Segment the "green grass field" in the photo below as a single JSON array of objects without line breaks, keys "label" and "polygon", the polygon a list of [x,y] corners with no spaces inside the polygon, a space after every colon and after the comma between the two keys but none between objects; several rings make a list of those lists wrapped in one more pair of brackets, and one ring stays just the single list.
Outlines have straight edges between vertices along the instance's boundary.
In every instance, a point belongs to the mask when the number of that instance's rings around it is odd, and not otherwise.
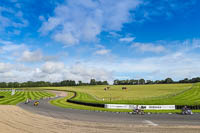
[{"label": "green grass field", "polygon": [[[85,102],[100,103],[108,103],[139,104],[175,104],[179,105],[186,104],[186,103],[190,105],[198,104],[198,97],[199,99],[198,92],[198,88],[199,84],[196,84],[192,89],[192,84],[161,84],[157,85],[127,85],[128,90],[124,90],[120,89],[124,86],[109,86],[111,90],[104,91],[105,86],[87,86],[65,87],[52,87],[48,89],[65,90],[69,90],[76,91],[77,95],[73,100]],[[194,92],[195,96],[196,97],[192,96],[190,99],[185,95],[192,95]],[[41,88],[39,89],[43,89],[45,88]]]},{"label": "green grass field", "polygon": [[[200,105],[200,85],[199,83],[192,86],[188,84],[188,86],[184,85],[180,86],[179,90],[177,87],[177,85],[171,86],[170,86],[173,91],[166,93],[160,93],[160,95],[158,96],[156,96],[152,94],[152,93],[156,93],[156,95],[158,95],[158,94],[161,89],[158,92],[155,85],[155,89],[152,85],[151,87],[153,88],[151,93],[149,91],[149,95],[147,94],[142,98],[141,96],[137,98],[136,97],[136,96],[131,98],[126,97],[122,97],[122,96],[118,99],[113,98],[112,95],[114,95],[114,91],[111,95],[110,99],[106,99],[102,100],[100,98],[96,98],[96,94],[92,95],[85,92],[77,92],[77,96],[71,100],[86,102],[99,103],[103,103],[130,104],[136,104],[155,105]],[[130,90],[124,90],[122,91],[126,91],[127,95],[131,95],[129,94],[134,92]],[[143,91],[141,88],[141,90],[136,94],[144,92]],[[162,91],[164,92],[163,90],[170,90],[168,89],[163,89]],[[145,86],[140,86],[143,87],[147,87]],[[161,84],[160,89],[162,86]],[[108,93],[106,92],[105,92],[103,93]],[[182,90],[181,88],[182,86]]]},{"label": "green grass field", "polygon": [[[88,89],[83,90],[84,88],[85,87],[77,89],[75,86],[75,88],[71,88],[69,89],[77,92],[77,96],[73,98],[73,100],[86,102],[99,103],[123,103],[128,104],[126,103],[133,104],[152,104],[156,105],[163,104],[169,105],[170,104],[175,105],[173,104],[180,105],[200,105],[200,83],[197,84],[194,84],[192,87],[192,84],[170,85],[154,85],[150,86],[152,87],[154,91],[153,93],[157,93],[158,86],[165,88],[164,90],[162,90],[163,92],[170,89],[166,89],[166,86],[171,88],[173,90],[169,91],[172,93],[167,92],[163,93],[158,96],[156,96],[150,97],[149,95],[143,98],[142,97],[129,99],[121,98],[123,100],[113,100],[111,96],[111,100],[105,100],[103,101],[98,98],[96,98],[98,94],[94,93],[94,97],[91,93],[91,90],[89,90],[90,94],[88,92],[87,94]],[[74,95],[72,92],[68,92],[68,97],[63,98],[51,101],[51,104],[62,107],[67,108],[81,109],[92,110],[106,111],[121,112],[129,112],[132,110],[118,110],[108,109],[79,105],[71,103],[66,102],[66,100]],[[150,112],[169,113],[179,113],[182,111],[180,110],[147,110],[144,112]],[[119,93],[114,88],[116,86],[111,86],[113,89],[112,92]],[[144,91],[149,86],[142,85],[141,88],[144,87]],[[200,112],[200,110],[196,110],[192,112]],[[97,86],[96,89],[99,87],[103,88],[104,86]],[[143,91],[142,89],[137,89],[137,91]],[[130,93],[129,90],[126,90],[126,93]],[[135,89],[134,86],[130,86]],[[104,93],[108,93],[106,92],[103,90]],[[67,88],[63,88],[61,89],[65,89]],[[141,93],[143,92],[139,92],[137,93]],[[98,91],[102,91],[102,89],[101,90]],[[153,92],[149,93],[152,94],[152,93]],[[137,85],[136,88],[138,87]],[[153,87],[156,86],[155,88]],[[112,94],[115,95],[117,94]]]},{"label": "green grass field", "polygon": [[16,104],[24,101],[28,98],[32,98],[30,99],[34,100],[42,98],[55,96],[56,95],[43,91],[18,91],[14,94],[16,95],[11,95],[11,91],[0,91],[0,96],[4,96],[4,98],[0,98],[0,104],[7,105],[16,105]]},{"label": "green grass field", "polygon": [[94,99],[100,101],[110,101],[135,100],[141,99],[156,98],[166,96],[166,97],[183,91],[188,89],[192,87],[192,84],[161,84],[157,85],[127,85],[125,86],[129,89],[125,90],[120,89],[124,86],[118,85],[120,86],[114,85],[109,86],[110,88],[110,90],[104,91],[105,85],[90,86],[86,86],[66,87],[42,87],[37,89],[45,89],[64,90],[70,90],[75,91],[79,93],[83,93],[80,95],[87,95],[86,97],[91,97],[86,99],[85,96],[80,96],[80,98],[82,98],[86,100],[89,99]]}]

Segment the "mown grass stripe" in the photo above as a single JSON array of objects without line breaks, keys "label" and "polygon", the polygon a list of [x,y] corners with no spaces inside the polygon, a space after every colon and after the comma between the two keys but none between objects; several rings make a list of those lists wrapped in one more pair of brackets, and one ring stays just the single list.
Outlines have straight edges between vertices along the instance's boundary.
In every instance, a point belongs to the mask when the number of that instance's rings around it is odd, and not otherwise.
[{"label": "mown grass stripe", "polygon": [[27,98],[31,98],[32,100],[37,99],[39,99],[45,96],[52,96],[52,94],[42,91],[18,91],[15,93],[16,94],[12,96],[10,91],[6,91],[8,92],[0,92],[0,95],[4,95],[5,97],[1,99],[0,100],[0,104],[5,104],[14,105],[20,102],[22,102],[26,100]]}]

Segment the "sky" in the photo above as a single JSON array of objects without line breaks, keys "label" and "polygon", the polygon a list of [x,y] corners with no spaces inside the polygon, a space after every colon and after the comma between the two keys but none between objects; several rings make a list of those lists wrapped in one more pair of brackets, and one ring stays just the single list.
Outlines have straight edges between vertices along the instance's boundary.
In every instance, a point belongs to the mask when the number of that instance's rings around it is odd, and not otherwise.
[{"label": "sky", "polygon": [[111,82],[116,79],[138,79],[142,78],[150,80],[160,80],[169,77],[175,80],[200,76],[200,1],[196,0],[99,0],[0,0],[0,82],[48,81],[55,82],[65,80],[71,80],[88,82],[92,78],[99,80],[106,80]]}]

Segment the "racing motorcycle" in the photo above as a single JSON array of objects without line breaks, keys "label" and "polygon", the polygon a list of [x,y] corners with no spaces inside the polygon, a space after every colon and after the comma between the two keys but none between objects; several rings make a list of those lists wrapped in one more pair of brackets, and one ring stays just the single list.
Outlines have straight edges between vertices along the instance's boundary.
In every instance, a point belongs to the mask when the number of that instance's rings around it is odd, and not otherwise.
[{"label": "racing motorcycle", "polygon": [[182,110],[182,115],[192,115],[193,114],[191,109],[190,109],[186,107],[185,106]]},{"label": "racing motorcycle", "polygon": [[132,113],[133,114],[144,115],[144,113],[145,115],[144,110],[140,109],[134,109]]}]

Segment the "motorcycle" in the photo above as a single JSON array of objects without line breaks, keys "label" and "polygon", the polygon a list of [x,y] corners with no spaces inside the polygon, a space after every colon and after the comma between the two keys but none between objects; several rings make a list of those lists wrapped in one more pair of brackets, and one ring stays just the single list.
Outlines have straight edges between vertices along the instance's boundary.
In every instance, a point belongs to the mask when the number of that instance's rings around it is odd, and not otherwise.
[{"label": "motorcycle", "polygon": [[38,106],[39,105],[39,101],[35,101],[37,102],[34,102],[34,106]]},{"label": "motorcycle", "polygon": [[192,110],[188,109],[183,109],[182,111],[182,115],[192,115],[192,113],[193,115]]},{"label": "motorcycle", "polygon": [[133,114],[144,115],[144,113],[145,115],[144,110],[140,109],[134,109],[132,113]]},{"label": "motorcycle", "polygon": [[25,104],[31,103],[30,102],[28,98],[25,102]]}]

